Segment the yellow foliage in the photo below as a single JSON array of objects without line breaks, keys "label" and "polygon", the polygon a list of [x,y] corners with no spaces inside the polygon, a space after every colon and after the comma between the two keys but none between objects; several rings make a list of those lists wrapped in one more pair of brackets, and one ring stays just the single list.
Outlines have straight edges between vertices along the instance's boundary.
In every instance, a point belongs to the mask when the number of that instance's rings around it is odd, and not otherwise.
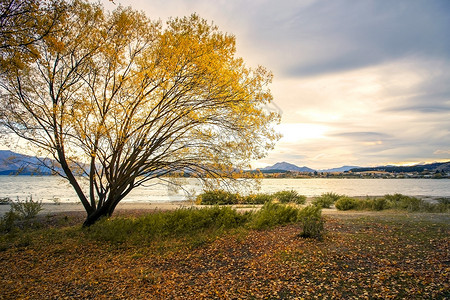
[{"label": "yellow foliage", "polygon": [[[247,67],[242,58],[236,57],[236,41],[233,35],[221,32],[217,27],[196,15],[170,19],[164,27],[160,21],[152,22],[143,13],[119,6],[113,13],[105,13],[100,5],[80,0],[68,6],[56,23],[56,30],[34,44],[37,54],[30,64],[13,67],[2,75],[2,87],[8,92],[0,109],[3,123],[8,125],[12,131],[38,146],[57,153],[56,157],[64,164],[64,150],[85,156],[78,165],[85,168],[86,175],[95,169],[97,176],[91,179],[109,183],[100,193],[113,193],[111,186],[132,184],[139,175],[150,179],[155,174],[190,169],[199,176],[220,177],[240,177],[232,170],[245,168],[252,159],[261,158],[273,147],[278,135],[272,130],[272,124],[279,121],[280,116],[264,108],[273,99],[269,88],[273,74],[263,67],[252,69]],[[116,188],[123,192],[124,186]]]}]

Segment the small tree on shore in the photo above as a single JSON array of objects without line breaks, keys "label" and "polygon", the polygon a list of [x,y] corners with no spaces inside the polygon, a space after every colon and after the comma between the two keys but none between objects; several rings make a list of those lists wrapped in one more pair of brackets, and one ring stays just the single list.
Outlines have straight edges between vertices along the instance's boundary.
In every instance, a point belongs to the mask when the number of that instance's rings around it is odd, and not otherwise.
[{"label": "small tree on shore", "polygon": [[[279,119],[278,115],[264,108],[273,99],[268,86],[273,75],[261,66],[256,69],[247,68],[242,59],[235,57],[235,36],[220,32],[217,27],[194,15],[169,20],[166,25],[151,21],[143,14],[128,8],[119,7],[111,13],[105,13],[100,5],[82,1],[72,1],[57,21],[52,32],[34,43],[34,53],[27,64],[2,70],[0,120],[3,129],[20,137],[51,158],[42,160],[50,168],[68,180],[75,190],[87,213],[86,226],[90,225],[103,216],[110,216],[119,202],[135,188],[150,180],[175,172],[189,172],[192,176],[214,179],[233,178],[234,170],[248,167],[250,160],[260,158],[271,148],[278,136],[274,132],[271,124]],[[83,189],[78,174],[89,180],[88,189]]]}]

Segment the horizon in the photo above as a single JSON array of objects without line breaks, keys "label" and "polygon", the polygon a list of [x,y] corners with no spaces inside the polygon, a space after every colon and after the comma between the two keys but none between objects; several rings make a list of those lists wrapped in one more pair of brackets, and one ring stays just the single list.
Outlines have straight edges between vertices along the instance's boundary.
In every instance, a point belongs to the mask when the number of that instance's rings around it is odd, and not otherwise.
[{"label": "horizon", "polygon": [[[450,159],[442,159],[444,160],[415,162],[403,163],[391,163],[371,165],[354,165],[343,163],[333,166],[322,167],[318,168],[311,166],[303,164],[298,164],[288,161],[279,161],[272,164],[258,165],[252,165],[250,170],[262,169],[266,167],[270,167],[278,163],[286,163],[294,165],[298,167],[307,167],[316,171],[328,170],[352,166],[350,167],[365,168],[385,166],[411,166],[427,164],[440,163],[446,163],[450,162]],[[17,154],[32,156],[36,156],[31,153],[25,153],[17,152],[14,150],[0,146],[0,151],[10,151]]]},{"label": "horizon", "polygon": [[282,161],[267,165],[258,167],[253,167],[252,165],[252,169],[261,169],[266,167],[270,167],[278,163],[285,163],[292,164],[298,167],[307,167],[314,170],[318,171],[325,170],[335,169],[343,167],[369,168],[373,167],[392,166],[410,166],[423,165],[437,163],[449,163],[450,159],[444,160],[446,159],[437,161],[421,162],[410,163],[400,164],[393,163],[389,164],[385,164],[367,165],[354,166],[349,164],[343,164],[335,166],[328,167],[322,168],[316,168],[306,165],[299,165],[292,163],[288,161]]}]

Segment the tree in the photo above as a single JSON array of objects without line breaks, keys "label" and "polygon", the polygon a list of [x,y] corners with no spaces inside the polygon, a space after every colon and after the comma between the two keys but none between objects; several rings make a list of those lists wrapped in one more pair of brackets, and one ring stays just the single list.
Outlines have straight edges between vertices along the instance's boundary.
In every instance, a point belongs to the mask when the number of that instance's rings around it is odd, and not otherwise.
[{"label": "tree", "polygon": [[[1,125],[8,133],[13,133],[49,155],[54,160],[42,159],[43,163],[68,180],[75,190],[87,213],[84,225],[89,226],[101,217],[112,215],[116,206],[133,189],[155,178],[160,178],[173,172],[187,172],[203,180],[233,178],[234,171],[248,166],[250,160],[261,158],[273,145],[278,136],[272,129],[272,123],[280,117],[264,108],[273,99],[268,86],[272,78],[272,74],[262,67],[248,69],[241,58],[235,57],[235,37],[221,32],[213,25],[193,14],[189,17],[170,19],[166,25],[151,21],[143,14],[128,8],[119,7],[111,13],[105,13],[100,5],[76,0],[72,5],[67,6],[65,16],[57,21],[55,30],[42,39],[35,42],[36,55],[25,65],[9,69],[0,79],[3,90],[0,112]],[[88,179],[88,187],[83,189],[82,179]]]}]

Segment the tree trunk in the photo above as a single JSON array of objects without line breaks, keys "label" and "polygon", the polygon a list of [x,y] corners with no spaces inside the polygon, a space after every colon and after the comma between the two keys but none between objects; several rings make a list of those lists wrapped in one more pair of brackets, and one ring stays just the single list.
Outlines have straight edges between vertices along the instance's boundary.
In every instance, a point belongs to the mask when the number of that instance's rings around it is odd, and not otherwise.
[{"label": "tree trunk", "polygon": [[110,217],[112,214],[115,208],[111,209],[110,206],[105,203],[105,205],[98,207],[97,208],[93,213],[89,214],[83,224],[83,227],[88,227],[92,225],[100,219],[100,218],[105,217]]},{"label": "tree trunk", "polygon": [[99,201],[99,205],[98,203],[96,210],[91,213],[88,212],[88,215],[84,223],[83,222],[83,227],[88,227],[92,225],[96,222],[101,218],[104,217],[111,217],[116,207],[121,200],[132,190],[133,186],[131,184],[128,189],[119,196],[113,197],[115,196],[109,195],[108,199],[101,205]]}]

